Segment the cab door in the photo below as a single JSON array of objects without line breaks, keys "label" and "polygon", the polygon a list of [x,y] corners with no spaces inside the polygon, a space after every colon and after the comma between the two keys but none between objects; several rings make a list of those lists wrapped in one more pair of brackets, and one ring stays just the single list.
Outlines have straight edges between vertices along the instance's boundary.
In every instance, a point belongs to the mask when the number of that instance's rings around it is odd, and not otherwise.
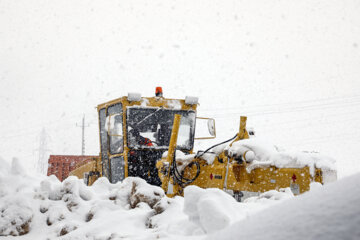
[{"label": "cab door", "polygon": [[117,103],[99,111],[100,121],[100,129],[101,153],[103,172],[103,176],[107,177],[111,183],[115,183],[121,181],[125,178],[124,146],[123,129],[123,116],[122,105],[121,103]]}]

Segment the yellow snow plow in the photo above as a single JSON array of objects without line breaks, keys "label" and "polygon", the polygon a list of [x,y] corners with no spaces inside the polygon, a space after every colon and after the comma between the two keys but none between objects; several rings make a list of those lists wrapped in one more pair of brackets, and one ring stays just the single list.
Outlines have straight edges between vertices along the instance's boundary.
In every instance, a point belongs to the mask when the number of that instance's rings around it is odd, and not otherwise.
[{"label": "yellow snow plow", "polygon": [[[218,188],[232,193],[238,200],[245,195],[245,197],[271,190],[279,190],[289,187],[295,195],[297,195],[310,190],[310,182],[317,182],[322,183],[333,181],[336,177],[336,172],[332,166],[327,166],[323,168],[316,168],[316,158],[311,161],[307,161],[309,158],[304,157],[306,161],[302,163],[300,159],[296,164],[287,162],[289,167],[277,167],[275,161],[267,161],[263,162],[255,160],[257,156],[252,147],[256,141],[250,141],[248,132],[246,129],[246,117],[241,117],[239,132],[231,139],[216,146],[210,148],[206,151],[191,155],[185,155],[178,151],[175,151],[176,141],[176,134],[181,116],[176,116],[175,118],[172,137],[167,155],[157,162],[157,166],[159,170],[159,175],[162,182],[162,187],[169,196],[179,195],[183,195],[183,189],[188,185],[195,185],[204,188]],[[286,164],[286,155],[279,155],[282,159],[281,163]],[[210,150],[219,147],[216,151],[210,152]],[[180,153],[180,156],[175,156],[175,153]],[[322,176],[326,172],[326,179]],[[312,153],[310,158],[315,158]]]},{"label": "yellow snow plow", "polygon": [[[157,87],[155,97],[142,97],[137,93],[130,93],[126,96],[98,105],[100,141],[100,158],[74,169],[70,174],[82,178],[90,186],[99,176],[107,177],[111,183],[115,183],[129,176],[141,177],[149,183],[162,187],[168,196],[182,195],[185,187],[189,185],[196,185],[203,188],[219,188],[231,193],[238,199],[244,195],[250,195],[271,190],[290,187],[294,194],[299,194],[309,190],[311,182],[323,183],[332,179],[336,178],[336,171],[328,164],[317,164],[314,154],[310,156],[287,156],[282,153],[264,151],[253,139],[253,132],[246,130],[246,117],[241,117],[239,131],[234,137],[224,142],[215,145],[206,150],[194,153],[195,127],[198,117],[196,117],[198,101],[197,97],[187,97],[183,99],[167,99],[162,96],[162,89]],[[210,118],[200,118],[207,120],[209,136],[204,138],[215,138],[215,120]],[[301,161],[304,157],[305,161]]]}]

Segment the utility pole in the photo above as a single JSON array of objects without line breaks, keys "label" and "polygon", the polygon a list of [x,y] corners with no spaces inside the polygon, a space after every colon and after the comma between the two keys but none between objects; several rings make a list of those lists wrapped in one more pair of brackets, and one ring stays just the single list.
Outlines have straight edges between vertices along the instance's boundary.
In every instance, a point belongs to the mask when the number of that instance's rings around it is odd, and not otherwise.
[{"label": "utility pole", "polygon": [[83,115],[82,122],[83,123],[79,126],[80,125],[76,124],[77,127],[81,127],[82,129],[82,144],[81,155],[85,155],[85,127],[89,127],[89,125],[85,126],[85,115]]}]

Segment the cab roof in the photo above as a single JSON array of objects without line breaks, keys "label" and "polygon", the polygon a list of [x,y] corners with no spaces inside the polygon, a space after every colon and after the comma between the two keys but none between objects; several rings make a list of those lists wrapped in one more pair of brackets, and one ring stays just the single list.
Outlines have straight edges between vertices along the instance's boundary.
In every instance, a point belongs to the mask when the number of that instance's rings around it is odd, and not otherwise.
[{"label": "cab roof", "polygon": [[99,110],[115,104],[120,103],[126,108],[127,107],[133,106],[146,107],[162,107],[167,109],[182,110],[192,110],[196,111],[197,105],[197,97],[195,102],[193,97],[188,97],[185,99],[172,99],[161,97],[143,97],[139,96],[137,99],[133,100],[135,98],[131,98],[130,93],[129,96],[124,96],[98,105],[97,108]]}]

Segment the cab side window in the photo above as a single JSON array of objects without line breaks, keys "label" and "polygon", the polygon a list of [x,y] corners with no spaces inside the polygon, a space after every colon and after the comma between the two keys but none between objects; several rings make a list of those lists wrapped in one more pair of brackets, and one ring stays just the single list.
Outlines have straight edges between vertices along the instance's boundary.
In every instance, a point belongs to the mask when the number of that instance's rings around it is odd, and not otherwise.
[{"label": "cab side window", "polygon": [[106,124],[106,109],[104,108],[102,109],[100,109],[99,113],[100,135],[101,145],[100,143],[101,151],[101,155],[103,167],[102,166],[103,172],[103,176],[109,177],[109,167],[107,151],[108,141],[107,132],[105,128]]},{"label": "cab side window", "polygon": [[110,154],[115,154],[122,153],[124,149],[123,138],[123,121],[122,108],[122,104],[119,103],[108,107],[106,124],[105,128],[107,129],[109,141],[109,150]]}]

